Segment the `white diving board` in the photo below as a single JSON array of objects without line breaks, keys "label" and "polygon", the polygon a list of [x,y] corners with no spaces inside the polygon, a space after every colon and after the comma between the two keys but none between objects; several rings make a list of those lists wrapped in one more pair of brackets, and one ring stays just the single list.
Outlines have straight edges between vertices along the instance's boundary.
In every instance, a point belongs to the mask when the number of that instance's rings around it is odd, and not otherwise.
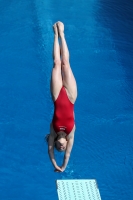
[{"label": "white diving board", "polygon": [[96,180],[94,179],[75,179],[71,180],[56,180],[57,189],[58,197],[59,200],[101,200],[100,194],[99,191]]}]

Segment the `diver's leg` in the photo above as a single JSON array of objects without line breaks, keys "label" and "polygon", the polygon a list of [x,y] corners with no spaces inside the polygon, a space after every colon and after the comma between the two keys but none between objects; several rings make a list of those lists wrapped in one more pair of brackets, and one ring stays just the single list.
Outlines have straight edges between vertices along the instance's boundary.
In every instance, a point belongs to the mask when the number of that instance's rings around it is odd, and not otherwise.
[{"label": "diver's leg", "polygon": [[54,39],[53,54],[53,59],[54,65],[52,70],[51,81],[51,94],[54,102],[56,100],[58,96],[60,91],[63,84],[62,82],[61,67],[60,51],[60,48],[58,38],[58,34],[57,25],[56,22],[53,26],[54,32]]},{"label": "diver's leg", "polygon": [[61,62],[63,77],[63,84],[65,87],[67,91],[68,96],[72,103],[74,103],[76,99],[77,95],[77,86],[76,81],[70,66],[69,59],[69,53],[67,45],[64,34],[64,26],[62,22],[57,22],[57,25],[60,38],[61,42],[61,58],[62,58]]}]

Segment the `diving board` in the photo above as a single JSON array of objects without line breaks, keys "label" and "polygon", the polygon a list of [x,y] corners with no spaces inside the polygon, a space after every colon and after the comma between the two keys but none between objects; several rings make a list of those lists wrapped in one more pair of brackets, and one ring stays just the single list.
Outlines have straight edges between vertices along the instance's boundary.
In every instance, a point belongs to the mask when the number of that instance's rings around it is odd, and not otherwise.
[{"label": "diving board", "polygon": [[71,180],[56,180],[57,189],[58,197],[59,200],[101,200],[100,194],[99,191],[96,180],[94,179],[75,179]]}]

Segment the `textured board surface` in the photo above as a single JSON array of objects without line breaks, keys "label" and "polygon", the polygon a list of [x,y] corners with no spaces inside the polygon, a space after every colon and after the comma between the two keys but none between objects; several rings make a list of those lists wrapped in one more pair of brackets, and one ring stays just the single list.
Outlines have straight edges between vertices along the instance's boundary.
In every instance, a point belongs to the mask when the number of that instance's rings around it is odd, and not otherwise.
[{"label": "textured board surface", "polygon": [[74,180],[58,180],[56,181],[57,187],[57,191],[59,200],[101,200],[100,194],[99,191],[96,180],[92,179],[91,180],[87,179],[76,179]]}]

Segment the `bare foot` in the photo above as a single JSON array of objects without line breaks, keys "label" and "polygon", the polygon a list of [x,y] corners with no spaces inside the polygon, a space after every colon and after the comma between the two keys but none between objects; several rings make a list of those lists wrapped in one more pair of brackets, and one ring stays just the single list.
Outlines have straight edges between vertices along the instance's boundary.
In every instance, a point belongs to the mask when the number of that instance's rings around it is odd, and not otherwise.
[{"label": "bare foot", "polygon": [[57,24],[56,22],[53,26],[54,34],[58,36],[58,33]]},{"label": "bare foot", "polygon": [[63,34],[64,34],[64,24],[62,22],[58,21],[57,24],[58,32],[60,36]]}]

